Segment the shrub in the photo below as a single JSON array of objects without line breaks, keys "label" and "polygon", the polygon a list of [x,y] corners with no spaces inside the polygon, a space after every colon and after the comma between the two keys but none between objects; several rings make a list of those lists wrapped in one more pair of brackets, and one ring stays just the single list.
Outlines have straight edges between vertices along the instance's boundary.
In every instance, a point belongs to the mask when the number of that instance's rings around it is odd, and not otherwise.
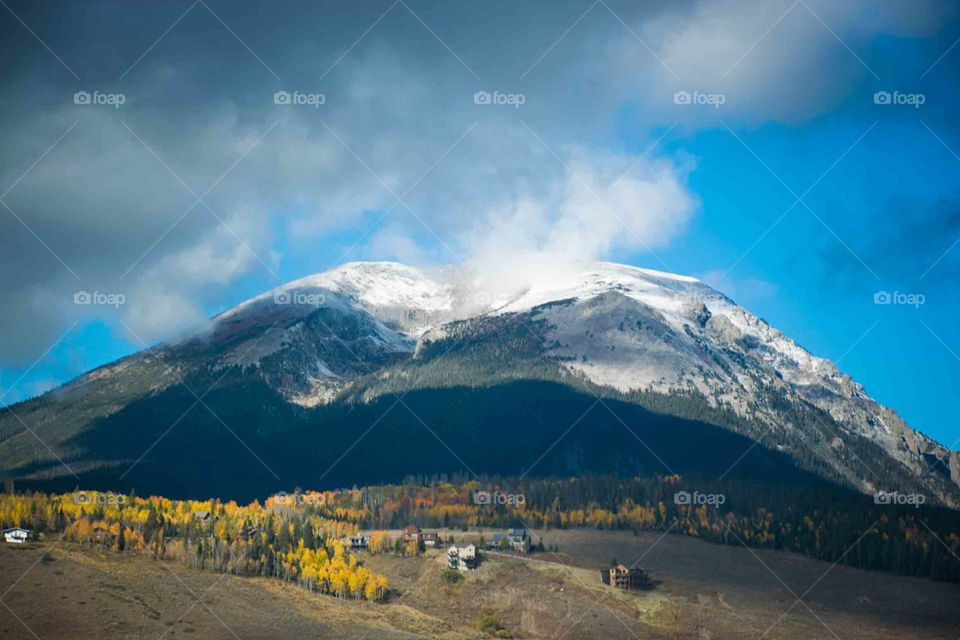
[{"label": "shrub", "polygon": [[463,577],[461,573],[454,569],[447,568],[443,571],[442,576],[444,581],[450,584],[456,584],[462,581]]},{"label": "shrub", "polygon": [[478,627],[481,632],[494,635],[501,630],[499,622],[494,616],[487,614],[481,616],[478,623]]}]

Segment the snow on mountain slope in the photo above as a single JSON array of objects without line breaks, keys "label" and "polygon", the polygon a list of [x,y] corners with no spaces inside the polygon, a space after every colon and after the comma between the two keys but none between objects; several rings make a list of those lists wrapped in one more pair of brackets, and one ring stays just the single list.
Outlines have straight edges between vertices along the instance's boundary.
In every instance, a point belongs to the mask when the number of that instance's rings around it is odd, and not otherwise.
[{"label": "snow on mountain slope", "polygon": [[[214,337],[228,337],[251,327],[273,326],[274,335],[267,339],[253,336],[233,347],[225,363],[259,366],[288,399],[309,406],[330,401],[351,381],[402,355],[416,357],[417,343],[444,338],[447,323],[492,315],[545,320],[548,328],[543,354],[596,384],[626,392],[636,390],[661,392],[696,391],[716,407],[722,406],[769,428],[772,434],[795,428],[759,397],[769,390],[828,412],[840,428],[873,441],[917,474],[925,473],[929,458],[948,456],[952,476],[960,477],[960,458],[906,425],[893,411],[874,402],[859,385],[824,358],[816,357],[761,319],[695,278],[606,262],[585,264],[576,269],[550,271],[518,289],[481,280],[466,265],[428,271],[393,262],[345,264],[332,270],[294,281],[247,301],[214,319]],[[329,338],[332,321],[349,324],[350,344]]]},{"label": "snow on mountain slope", "polygon": [[[375,336],[392,349],[413,349],[412,341],[430,329],[452,321],[487,314],[523,313],[555,301],[572,300],[582,304],[601,296],[618,294],[643,306],[639,314],[681,336],[695,329],[700,339],[719,350],[735,350],[745,353],[795,387],[815,386],[845,397],[867,399],[862,387],[838,371],[830,361],[811,354],[770,325],[695,278],[611,263],[591,263],[578,270],[557,272],[556,277],[537,282],[514,292],[474,288],[470,272],[462,267],[429,271],[391,262],[348,263],[327,272],[301,278],[245,302],[214,319],[218,329],[249,322],[267,324],[280,316],[295,319],[305,317],[320,307],[338,308],[346,312],[366,312],[379,322]],[[588,359],[574,366],[596,382],[627,390],[680,383],[679,370],[650,368],[631,370],[626,365],[643,357],[639,351],[627,349],[618,354]],[[692,338],[686,343],[650,345],[639,339],[634,346],[643,350],[683,348],[689,357],[701,352]],[[578,315],[564,320],[553,312],[557,333],[570,333],[563,325],[583,321]],[[577,347],[578,339],[567,335],[569,348]],[[627,341],[610,335],[607,339],[627,345]],[[688,360],[681,358],[674,364],[678,367]],[[599,310],[594,309],[590,317],[595,318]]]},{"label": "snow on mountain slope", "polygon": [[405,333],[413,335],[421,332],[436,322],[450,319],[454,303],[452,287],[431,277],[423,270],[394,262],[362,263],[347,263],[329,271],[308,276],[285,284],[244,302],[216,318],[218,323],[248,316],[269,305],[285,305],[303,314],[310,313],[311,307],[338,303],[356,306],[387,322],[398,322]]},{"label": "snow on mountain slope", "polygon": [[[754,354],[794,385],[822,384],[835,388],[846,384],[855,394],[864,395],[860,387],[841,374],[830,361],[814,356],[761,319],[746,311],[722,294],[694,278],[610,263],[595,263],[572,277],[561,281],[546,283],[529,288],[507,304],[497,309],[497,313],[522,312],[550,302],[569,299],[582,302],[604,295],[617,294],[642,304],[661,322],[674,331],[682,333],[702,323],[702,336],[718,346],[733,347],[739,343],[754,348]],[[603,372],[595,366],[582,368],[607,384],[611,383],[610,373],[620,373],[616,386],[624,390],[642,388],[659,380],[622,371]],[[618,357],[619,365],[625,364],[624,357]]]},{"label": "snow on mountain slope", "polygon": [[[565,279],[534,285],[495,312],[500,313],[523,312],[551,302],[571,299],[572,305],[548,305],[535,316],[548,322],[549,353],[594,383],[624,391],[647,390],[668,393],[679,390],[693,390],[705,396],[715,406],[721,405],[776,429],[785,428],[781,416],[757,404],[758,388],[777,389],[802,399],[830,414],[839,426],[877,443],[895,458],[921,475],[929,469],[928,456],[943,457],[948,450],[907,426],[894,412],[870,399],[861,385],[837,369],[831,361],[815,356],[761,319],[695,278],[609,263],[596,263]],[[949,457],[951,466],[959,465],[955,454]]]}]

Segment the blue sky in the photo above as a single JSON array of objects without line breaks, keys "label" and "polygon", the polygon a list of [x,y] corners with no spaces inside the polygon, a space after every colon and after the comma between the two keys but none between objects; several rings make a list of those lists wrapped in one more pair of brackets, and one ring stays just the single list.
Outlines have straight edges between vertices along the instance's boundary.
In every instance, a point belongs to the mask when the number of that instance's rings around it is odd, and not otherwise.
[{"label": "blue sky", "polygon": [[[944,3],[809,2],[713,3],[487,3],[452,7],[432,2],[342,4],[170,3],[154,7],[92,3],[68,7],[14,1],[0,16],[3,54],[12,64],[0,87],[5,99],[2,123],[0,236],[6,311],[0,323],[0,387],[4,403],[22,400],[94,367],[180,333],[207,317],[277,284],[351,260],[395,259],[424,265],[490,259],[513,252],[570,250],[572,227],[577,259],[607,259],[702,277],[819,356],[827,356],[915,427],[950,446],[959,439],[960,332],[956,329],[960,226],[960,133],[955,116],[960,102],[960,18]],[[72,305],[77,290],[124,294],[121,308]],[[325,95],[322,106],[275,105],[275,91]],[[474,104],[476,90],[524,95],[522,106]],[[77,91],[125,96],[123,106],[74,104]],[[924,295],[922,306],[874,304],[880,291]],[[586,183],[600,192],[614,182],[610,206],[591,207],[580,186]],[[723,96],[723,105],[674,103],[677,91]],[[877,92],[922,97],[923,105],[874,103]]]}]

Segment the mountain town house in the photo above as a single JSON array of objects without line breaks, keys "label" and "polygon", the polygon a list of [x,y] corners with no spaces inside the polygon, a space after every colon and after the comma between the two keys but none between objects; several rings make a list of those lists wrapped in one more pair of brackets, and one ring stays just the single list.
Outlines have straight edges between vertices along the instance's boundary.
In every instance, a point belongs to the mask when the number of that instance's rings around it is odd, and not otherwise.
[{"label": "mountain town house", "polygon": [[505,533],[495,533],[487,542],[487,548],[493,550],[511,550],[524,552],[529,551],[530,543],[530,538],[526,530],[521,528],[510,529]]},{"label": "mountain town house", "polygon": [[413,524],[410,524],[402,529],[402,536],[404,543],[412,542],[418,544],[421,540],[422,533],[420,528]]},{"label": "mountain town house", "polygon": [[464,547],[451,546],[447,552],[448,568],[460,571],[466,571],[475,569],[477,565],[477,559],[476,548],[472,543]]},{"label": "mountain town house", "polygon": [[369,543],[369,537],[361,534],[350,537],[349,542],[350,548],[353,550],[367,550]]},{"label": "mountain town house", "polygon": [[14,528],[5,529],[3,532],[6,542],[11,543],[23,543],[30,538],[32,531],[24,528],[16,527]]},{"label": "mountain town house", "polygon": [[642,569],[633,567],[628,567],[623,564],[619,564],[608,569],[601,570],[601,578],[604,584],[624,590],[640,590],[649,589],[651,585],[649,577],[646,571]]}]

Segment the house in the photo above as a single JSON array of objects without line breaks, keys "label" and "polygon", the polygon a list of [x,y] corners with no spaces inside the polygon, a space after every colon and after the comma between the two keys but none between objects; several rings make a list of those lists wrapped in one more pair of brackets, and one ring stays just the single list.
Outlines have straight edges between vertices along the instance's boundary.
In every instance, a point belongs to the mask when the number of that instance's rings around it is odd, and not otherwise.
[{"label": "house", "polygon": [[241,540],[245,541],[249,541],[255,537],[259,532],[259,528],[255,526],[250,526],[242,528],[240,532],[240,536]]},{"label": "house", "polygon": [[194,512],[194,518],[202,522],[206,522],[210,517],[210,512],[205,510],[199,510]]},{"label": "house", "polygon": [[30,538],[32,531],[30,530],[18,527],[6,529],[3,532],[6,542],[11,543],[23,543]]},{"label": "house", "polygon": [[650,579],[646,571],[642,569],[633,567],[628,567],[622,564],[618,564],[608,569],[601,570],[601,578],[604,584],[624,590],[638,590],[649,589],[651,585]]},{"label": "house", "polygon": [[369,537],[361,534],[355,536],[351,536],[349,540],[350,548],[353,550],[367,550],[369,543]]},{"label": "house", "polygon": [[435,547],[439,545],[441,541],[438,532],[422,532],[422,538],[423,542],[426,547]]},{"label": "house", "polygon": [[466,571],[475,569],[477,565],[477,560],[476,547],[471,544],[464,547],[451,546],[447,552],[448,568],[460,571]]},{"label": "house", "polygon": [[405,543],[412,542],[419,544],[422,534],[421,529],[415,525],[411,524],[403,528],[402,533],[403,540]]},{"label": "house", "polygon": [[505,533],[495,533],[487,542],[487,548],[497,550],[508,549],[516,551],[523,551],[527,550],[530,539],[525,529],[510,529]]},{"label": "house", "polygon": [[494,533],[487,542],[487,549],[500,549],[507,546],[507,534],[503,533]]},{"label": "house", "polygon": [[92,528],[91,540],[99,545],[110,544],[114,542],[116,535],[107,528],[99,525]]},{"label": "house", "polygon": [[509,529],[507,533],[511,549],[521,551],[529,548],[528,545],[525,549],[525,544],[528,540],[528,534],[526,530],[517,528],[519,529]]},{"label": "house", "polygon": [[526,539],[528,534],[525,529],[519,528],[512,528],[508,530],[508,536],[516,541],[521,542]]}]

